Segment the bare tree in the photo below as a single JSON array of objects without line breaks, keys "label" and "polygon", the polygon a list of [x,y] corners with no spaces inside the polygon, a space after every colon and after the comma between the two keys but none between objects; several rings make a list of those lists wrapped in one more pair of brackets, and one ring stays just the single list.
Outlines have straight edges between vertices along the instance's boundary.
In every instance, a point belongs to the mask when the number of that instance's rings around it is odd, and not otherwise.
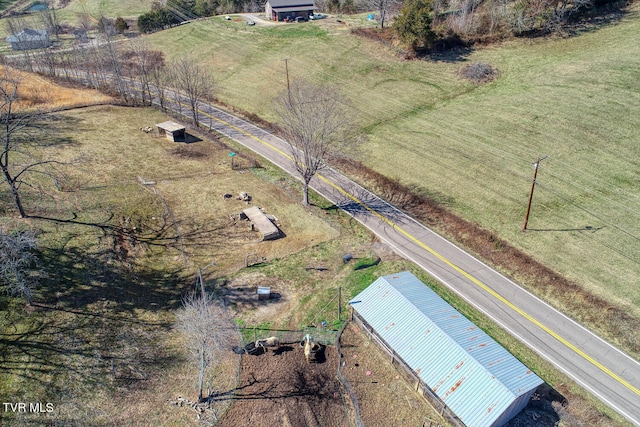
[{"label": "bare tree", "polygon": [[18,171],[14,171],[12,167],[13,163],[13,156],[18,150],[19,145],[16,137],[19,132],[23,130],[29,118],[15,112],[15,105],[18,99],[18,91],[20,84],[20,74],[8,67],[3,67],[0,79],[0,115],[1,125],[0,134],[2,138],[2,152],[0,152],[0,167],[6,182],[9,186],[10,191],[21,217],[25,218],[27,215],[23,205],[19,190],[21,182],[21,176],[24,170]]},{"label": "bare tree", "polygon": [[385,28],[385,24],[387,20],[387,15],[397,10],[402,2],[399,0],[363,0],[363,6],[370,10],[376,10],[379,15],[380,28]]},{"label": "bare tree", "polygon": [[163,52],[151,49],[145,39],[140,38],[133,40],[130,44],[130,48],[122,53],[121,60],[127,76],[137,79],[141,89],[142,100],[142,104],[146,105],[151,102],[152,96],[150,86],[150,81],[154,74],[158,75],[164,67],[165,63]]},{"label": "bare tree", "polygon": [[122,62],[120,58],[120,47],[113,41],[113,37],[108,30],[103,35],[105,42],[97,47],[102,52],[100,56],[106,60],[106,68],[108,75],[108,80],[116,84],[116,90],[123,99],[126,104],[128,101],[129,89],[123,71]]},{"label": "bare tree", "polygon": [[46,1],[47,8],[43,10],[38,14],[43,26],[47,29],[48,33],[53,37],[58,38],[60,31],[60,27],[55,7],[52,1]]},{"label": "bare tree", "polygon": [[[47,125],[43,124],[47,118],[43,111],[35,107],[17,106],[20,99],[20,87],[22,83],[22,73],[7,66],[0,67],[0,168],[5,182],[9,188],[9,192],[21,217],[25,218],[29,216],[24,208],[21,186],[38,191],[41,197],[43,192],[42,181],[36,177],[43,177],[51,179],[53,185],[57,185],[60,174],[55,167],[66,164],[56,160],[43,158],[43,152],[37,148],[41,143],[46,145],[47,141],[35,136]],[[46,93],[38,93],[38,102],[46,102]]]},{"label": "bare tree", "polygon": [[173,82],[177,90],[187,97],[193,120],[195,125],[198,126],[199,116],[198,103],[203,101],[210,100],[214,95],[214,81],[207,68],[201,65],[194,60],[185,57],[181,57],[171,64],[171,73],[173,78]]},{"label": "bare tree", "polygon": [[33,268],[36,260],[35,253],[37,246],[35,234],[31,231],[20,231],[13,233],[6,233],[0,228],[0,284],[4,285],[10,294],[21,294],[26,298],[29,305],[32,305],[32,291],[37,286],[39,271]]},{"label": "bare tree", "polygon": [[194,363],[197,367],[198,401],[202,403],[208,396],[203,396],[203,387],[207,368],[216,362],[225,346],[227,348],[233,337],[232,326],[222,306],[208,293],[204,293],[201,298],[193,294],[183,299],[183,309],[177,313],[177,327],[183,334],[186,339],[187,348],[192,357]]},{"label": "bare tree", "polygon": [[326,166],[327,158],[331,151],[343,148],[346,144],[355,140],[348,138],[349,134],[354,127],[347,109],[347,105],[337,92],[333,89],[324,85],[318,85],[302,80],[296,80],[291,84],[289,89],[281,94],[276,100],[275,107],[285,137],[289,143],[295,167],[303,182],[303,204],[309,205],[308,187],[311,179]]},{"label": "bare tree", "polygon": [[170,81],[170,74],[163,68],[156,67],[152,69],[150,76],[150,80],[154,88],[155,95],[157,96],[160,107],[163,112],[166,111],[166,104],[168,96],[168,92],[167,87]]}]

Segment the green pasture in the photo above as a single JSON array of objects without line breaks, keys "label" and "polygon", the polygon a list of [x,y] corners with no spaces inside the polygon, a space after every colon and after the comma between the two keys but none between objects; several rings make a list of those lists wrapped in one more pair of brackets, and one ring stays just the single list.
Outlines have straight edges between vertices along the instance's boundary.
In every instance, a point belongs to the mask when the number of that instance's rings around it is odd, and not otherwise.
[{"label": "green pasture", "polygon": [[[114,19],[120,16],[127,19],[137,19],[138,16],[151,10],[153,0],[71,0],[66,6],[55,10],[57,19],[60,24],[68,24],[76,27],[84,23],[90,26],[96,25],[99,18],[103,16],[112,19]],[[39,12],[35,12],[28,14],[14,17],[11,19],[18,19],[26,25],[35,28],[41,28],[42,24]],[[6,22],[7,17],[0,19],[0,36],[4,38],[9,35],[9,31]],[[0,0],[0,11],[7,9],[17,2]],[[34,2],[24,4],[20,9],[27,8],[31,3],[35,3],[37,0],[32,1]]]},{"label": "green pasture", "polygon": [[[425,60],[405,61],[393,49],[350,34],[348,25],[339,25],[334,18],[314,23],[248,27],[246,23],[212,18],[151,35],[147,39],[157,48],[165,51],[169,59],[187,55],[209,66],[218,84],[218,98],[231,105],[274,121],[272,99],[286,88],[285,58],[288,62],[290,77],[328,83],[338,87],[352,104],[354,116],[369,139],[358,149],[359,159],[373,168],[438,199],[450,209],[500,235],[535,258],[593,292],[639,315],[640,295],[637,285],[640,274],[640,203],[638,162],[640,127],[640,47],[637,42],[640,25],[637,5],[620,18],[565,38],[515,40],[487,48],[457,52]],[[458,77],[461,66],[479,60],[498,68],[500,75],[496,81],[478,87]],[[521,233],[533,174],[532,164],[543,155],[537,182],[528,233]]]}]

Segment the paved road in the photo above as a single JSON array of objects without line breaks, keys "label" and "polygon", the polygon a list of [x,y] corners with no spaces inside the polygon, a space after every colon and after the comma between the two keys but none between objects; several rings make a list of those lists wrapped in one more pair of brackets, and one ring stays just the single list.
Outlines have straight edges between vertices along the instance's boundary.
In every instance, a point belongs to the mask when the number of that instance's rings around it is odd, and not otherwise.
[{"label": "paved road", "polygon": [[[381,239],[393,247],[395,251],[412,261],[453,290],[477,309],[497,323],[634,424],[640,427],[640,363],[625,354],[534,296],[494,270],[336,171],[326,170],[312,181],[311,188],[350,214]],[[227,113],[209,106],[201,105],[201,123],[231,138],[265,158],[292,175],[296,176],[287,143],[264,130]]]}]

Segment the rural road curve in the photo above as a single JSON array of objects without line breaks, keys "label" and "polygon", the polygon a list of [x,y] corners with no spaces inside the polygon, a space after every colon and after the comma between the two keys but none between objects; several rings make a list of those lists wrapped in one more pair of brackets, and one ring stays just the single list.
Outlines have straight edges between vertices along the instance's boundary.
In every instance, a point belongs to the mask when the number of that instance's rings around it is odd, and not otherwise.
[{"label": "rural road curve", "polygon": [[[458,294],[468,302],[635,425],[640,427],[640,363],[600,338],[528,292],[515,283],[341,174],[329,168],[312,180],[310,187],[355,218],[382,240],[392,246],[396,252],[412,261]],[[201,124],[231,138],[296,177],[288,145],[285,141],[239,118],[208,105],[200,104]]]}]

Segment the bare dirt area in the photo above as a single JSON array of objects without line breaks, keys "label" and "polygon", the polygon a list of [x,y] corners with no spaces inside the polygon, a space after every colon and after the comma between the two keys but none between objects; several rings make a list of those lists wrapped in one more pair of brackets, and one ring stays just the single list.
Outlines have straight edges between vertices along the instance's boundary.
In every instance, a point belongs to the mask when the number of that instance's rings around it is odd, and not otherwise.
[{"label": "bare dirt area", "polygon": [[243,355],[240,379],[231,407],[215,426],[222,427],[234,427],[248,425],[280,426],[341,427],[350,425],[348,413],[342,399],[339,383],[336,379],[338,356],[336,347],[332,346],[322,347],[311,359],[311,363],[306,363],[302,347],[297,343],[280,345],[275,351],[271,349],[264,353],[259,352],[255,355]]},{"label": "bare dirt area", "polygon": [[[282,317],[288,317],[292,306],[292,301],[297,297],[291,286],[275,278],[266,276],[260,273],[251,273],[233,279],[227,282],[224,288],[224,297],[227,304],[234,316],[241,316],[249,324],[255,325],[265,321],[277,321]],[[270,298],[265,300],[259,300],[257,293],[258,287],[269,287],[271,291]]]}]

